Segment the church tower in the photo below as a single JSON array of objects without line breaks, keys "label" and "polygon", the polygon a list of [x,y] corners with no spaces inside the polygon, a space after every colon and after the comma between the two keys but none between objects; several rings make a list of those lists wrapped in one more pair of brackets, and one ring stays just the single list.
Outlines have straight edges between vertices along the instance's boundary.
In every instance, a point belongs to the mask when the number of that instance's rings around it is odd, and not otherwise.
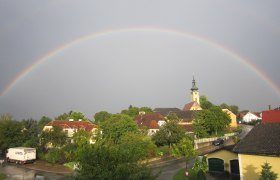
[{"label": "church tower", "polygon": [[198,86],[197,88],[196,83],[194,78],[193,76],[192,84],[191,93],[192,97],[192,101],[197,102],[199,104],[200,104],[200,100],[198,99],[200,99],[199,95]]}]

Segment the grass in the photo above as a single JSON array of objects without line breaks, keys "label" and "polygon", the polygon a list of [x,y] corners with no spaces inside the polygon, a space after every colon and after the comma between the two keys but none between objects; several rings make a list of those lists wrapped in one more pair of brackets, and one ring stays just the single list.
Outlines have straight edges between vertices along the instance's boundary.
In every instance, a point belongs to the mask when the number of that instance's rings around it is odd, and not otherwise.
[{"label": "grass", "polygon": [[67,163],[66,163],[63,165],[72,169],[74,169],[74,166],[75,162],[69,162]]},{"label": "grass", "polygon": [[7,175],[3,173],[0,173],[0,180],[3,180],[7,178]]},{"label": "grass", "polygon": [[184,168],[182,169],[181,169],[178,171],[176,173],[173,177],[173,180],[189,180],[192,178],[185,176],[185,168]]},{"label": "grass", "polygon": [[193,180],[197,179],[197,175],[193,170],[189,169],[189,175],[187,176],[185,176],[185,168],[178,170],[174,176],[173,175],[173,180]]}]

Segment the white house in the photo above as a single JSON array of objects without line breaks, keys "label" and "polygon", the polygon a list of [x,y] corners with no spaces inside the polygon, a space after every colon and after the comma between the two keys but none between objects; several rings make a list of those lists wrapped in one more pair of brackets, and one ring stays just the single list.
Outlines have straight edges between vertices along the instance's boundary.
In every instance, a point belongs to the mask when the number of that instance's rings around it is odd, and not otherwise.
[{"label": "white house", "polygon": [[261,114],[262,113],[258,113],[248,112],[242,117],[242,121],[245,122],[249,122],[257,120],[261,120],[262,119]]},{"label": "white house", "polygon": [[[97,125],[94,124],[90,122],[81,120],[77,121],[74,121],[70,119],[69,121],[65,120],[54,120],[50,122],[44,126],[43,131],[51,130],[53,127],[54,126],[60,126],[65,133],[66,133],[67,137],[71,139],[73,137],[74,133],[81,129],[86,131],[88,132],[95,133],[96,129],[97,129]],[[91,143],[95,143],[91,140],[90,141]]]}]

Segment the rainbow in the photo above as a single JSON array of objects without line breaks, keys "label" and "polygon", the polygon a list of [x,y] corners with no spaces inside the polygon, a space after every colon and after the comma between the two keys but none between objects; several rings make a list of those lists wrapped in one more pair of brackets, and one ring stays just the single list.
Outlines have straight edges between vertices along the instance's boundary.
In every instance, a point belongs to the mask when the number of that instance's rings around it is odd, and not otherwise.
[{"label": "rainbow", "polygon": [[193,33],[186,32],[180,31],[173,29],[168,29],[153,27],[147,27],[143,28],[135,28],[113,29],[99,32],[95,32],[85,36],[80,37],[66,44],[64,44],[57,48],[45,54],[36,60],[17,75],[13,80],[8,83],[0,93],[0,97],[6,94],[14,87],[15,87],[18,82],[22,80],[36,68],[40,66],[45,62],[71,47],[76,46],[84,42],[98,38],[111,35],[115,35],[121,33],[141,33],[145,32],[150,33],[165,33],[184,38],[205,44],[222,52],[243,64],[256,74],[267,84],[280,96],[280,87],[278,87],[276,83],[273,82],[270,78],[248,59],[243,57],[237,53],[218,43],[212,40],[198,35]]}]

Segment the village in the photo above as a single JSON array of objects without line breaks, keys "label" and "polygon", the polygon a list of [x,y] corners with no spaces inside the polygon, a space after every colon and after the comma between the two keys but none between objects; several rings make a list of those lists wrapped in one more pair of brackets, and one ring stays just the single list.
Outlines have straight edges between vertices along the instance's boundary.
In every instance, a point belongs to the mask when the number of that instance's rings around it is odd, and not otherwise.
[{"label": "village", "polygon": [[[25,120],[25,127],[17,126],[19,136],[27,137],[27,141],[18,137],[11,137],[14,129],[10,129],[10,137],[6,137],[8,133],[5,124],[10,126],[13,121],[2,115],[0,121],[1,164],[0,174],[4,167],[10,164],[19,164],[27,168],[36,168],[40,167],[42,171],[47,170],[39,165],[42,160],[51,163],[49,170],[60,164],[66,165],[66,170],[60,168],[61,173],[78,176],[99,177],[98,170],[89,174],[92,170],[83,168],[87,163],[87,166],[105,166],[110,162],[97,163],[102,160],[91,156],[85,157],[83,152],[100,154],[99,155],[110,161],[109,155],[94,150],[95,146],[107,151],[113,153],[112,149],[103,149],[108,145],[117,147],[123,151],[124,146],[127,152],[125,156],[118,150],[120,157],[110,157],[118,158],[138,166],[140,161],[144,160],[148,164],[152,164],[154,159],[158,160],[170,157],[180,159],[185,158],[186,168],[177,169],[179,176],[188,176],[192,178],[196,176],[206,177],[217,174],[237,179],[259,179],[264,167],[276,174],[280,174],[279,159],[280,145],[278,140],[280,129],[280,108],[265,110],[261,112],[238,111],[235,106],[229,106],[223,103],[223,107],[213,105],[205,96],[200,97],[198,88],[194,77],[191,88],[191,102],[185,104],[183,108],[157,108],[153,109],[146,107],[139,108],[131,106],[119,114],[111,114],[104,111],[95,114],[95,121],[85,120],[80,112],[65,113],[56,119],[44,119],[39,122],[41,131],[34,131],[34,122]],[[155,170],[151,171],[148,168],[144,170],[148,177],[162,179],[155,176]],[[191,164],[190,157],[197,157]],[[104,167],[103,172],[111,170]],[[13,176],[9,174],[4,177]],[[92,147],[93,149],[86,149]]]}]

